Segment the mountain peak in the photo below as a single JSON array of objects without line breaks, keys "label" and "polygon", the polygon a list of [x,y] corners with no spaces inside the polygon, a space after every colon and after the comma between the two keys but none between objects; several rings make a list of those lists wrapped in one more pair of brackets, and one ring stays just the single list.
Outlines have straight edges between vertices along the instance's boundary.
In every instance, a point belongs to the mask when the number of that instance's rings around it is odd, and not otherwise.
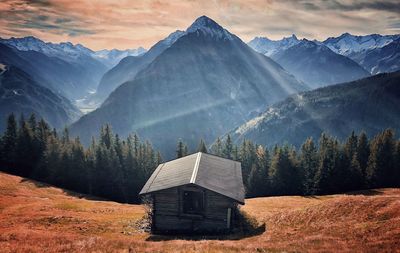
[{"label": "mountain peak", "polygon": [[207,28],[223,30],[223,28],[213,20],[212,19],[208,17],[203,15],[203,16],[197,18],[187,30],[189,33],[191,30],[195,30],[207,27]]},{"label": "mountain peak", "polygon": [[220,39],[224,39],[231,40],[233,39],[233,37],[230,33],[209,17],[203,15],[196,19],[192,24],[186,31],[186,33],[192,33],[200,31],[204,34],[207,35]]}]

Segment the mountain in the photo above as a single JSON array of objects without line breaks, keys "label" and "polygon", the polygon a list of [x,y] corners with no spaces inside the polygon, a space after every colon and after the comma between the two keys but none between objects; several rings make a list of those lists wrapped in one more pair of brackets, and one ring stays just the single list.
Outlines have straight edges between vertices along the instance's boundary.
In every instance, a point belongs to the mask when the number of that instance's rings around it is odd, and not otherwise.
[{"label": "mountain", "polygon": [[158,42],[145,53],[139,56],[129,56],[124,58],[114,67],[105,73],[100,82],[96,92],[94,100],[101,102],[113,91],[124,82],[134,79],[134,78],[139,71],[143,69],[149,64],[160,54],[167,48],[171,45],[179,38],[185,33],[182,31],[175,31],[166,38]]},{"label": "mountain", "polygon": [[322,132],[326,132],[341,139],[347,137],[353,130],[357,132],[365,130],[370,137],[386,128],[392,128],[400,131],[400,72],[381,74],[352,82],[330,86],[291,96],[283,101],[271,106],[263,113],[230,132],[234,141],[239,142],[245,139],[250,139],[262,145],[272,145],[286,142],[298,146],[302,144],[307,137],[311,136],[317,141]]},{"label": "mountain", "polygon": [[400,47],[399,49],[400,34],[394,35],[384,35],[374,34],[362,36],[356,36],[346,33],[336,38],[329,38],[323,42],[327,46],[335,52],[346,56],[350,58],[372,74],[376,74],[386,72],[392,72],[400,69]]},{"label": "mountain", "polygon": [[22,113],[27,116],[34,112],[38,118],[43,118],[50,123],[52,127],[60,128],[78,119],[81,115],[80,111],[75,107],[65,98],[40,85],[35,81],[26,73],[17,67],[0,64],[0,130],[3,131],[5,129],[6,119],[9,114],[13,113],[17,116]]},{"label": "mountain", "polygon": [[388,72],[392,72],[400,70],[400,37],[392,42],[383,47],[370,49],[359,53],[354,53],[349,56],[356,61],[366,69],[373,74]]},{"label": "mountain", "polygon": [[126,82],[117,88],[98,109],[84,116],[71,126],[71,133],[80,136],[86,143],[98,130],[102,124],[110,123],[115,131],[124,136],[132,132],[137,132],[142,138],[150,140],[167,157],[172,157],[175,152],[176,141],[181,138],[191,147],[195,147],[201,137],[210,142],[227,130],[245,121],[262,108],[306,88],[280,66],[268,57],[258,53],[250,48],[238,38],[207,17],[203,16],[197,19],[178,39],[161,53],[145,68],[138,73],[132,81]]},{"label": "mountain", "polygon": [[335,53],[322,44],[318,44],[309,40],[303,39],[297,44],[273,54],[271,58],[277,62],[296,77],[297,79],[306,83],[313,88],[316,88],[333,84],[351,81],[368,76],[370,74],[352,60],[344,56]]},{"label": "mountain", "polygon": [[74,45],[68,42],[59,44],[47,43],[40,40],[34,37],[19,38],[0,39],[0,44],[13,48],[13,52],[18,55],[35,68],[36,75],[31,74],[31,69],[24,68],[24,64],[18,63],[13,60],[13,65],[18,66],[33,77],[39,75],[46,81],[38,80],[40,84],[48,83],[50,88],[55,92],[60,93],[72,100],[78,99],[83,97],[96,89],[101,76],[106,72],[107,68],[103,63],[92,57],[93,51],[80,45]]},{"label": "mountain", "polygon": [[290,37],[286,37],[280,40],[271,40],[265,37],[257,37],[252,40],[247,44],[256,51],[263,54],[270,56],[282,50],[284,50],[301,42],[298,40],[296,36],[294,34]]},{"label": "mountain", "polygon": [[384,35],[374,34],[362,36],[358,36],[352,35],[348,33],[344,33],[338,37],[331,37],[322,42],[324,44],[336,53],[347,56],[351,57],[350,55],[354,53],[358,53],[364,51],[376,48],[381,48],[387,45],[396,39],[400,38],[400,35]]},{"label": "mountain", "polygon": [[140,47],[136,49],[130,49],[122,50],[116,49],[108,50],[106,49],[97,51],[92,54],[92,56],[93,56],[104,63],[104,64],[110,68],[114,67],[117,64],[124,58],[128,56],[138,56],[144,54],[147,50],[142,47]]},{"label": "mountain", "polygon": [[50,89],[55,93],[60,94],[71,100],[74,100],[82,97],[93,89],[93,87],[95,80],[79,65],[71,63],[57,57],[50,57],[40,52],[34,51],[22,51],[4,44],[0,43],[0,62],[18,67],[19,68],[30,75],[35,81],[41,85]]}]

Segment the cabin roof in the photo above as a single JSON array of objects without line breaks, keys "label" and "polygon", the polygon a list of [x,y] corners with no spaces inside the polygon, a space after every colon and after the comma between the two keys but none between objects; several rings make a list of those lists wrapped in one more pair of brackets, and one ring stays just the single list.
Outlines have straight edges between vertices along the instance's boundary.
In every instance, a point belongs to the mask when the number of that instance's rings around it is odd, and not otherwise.
[{"label": "cabin roof", "polygon": [[241,166],[240,162],[235,161],[204,153],[200,152],[170,161],[159,165],[150,177],[138,195],[142,195],[170,188],[189,184],[193,184],[218,193],[228,197],[244,205],[244,188],[242,179]]}]

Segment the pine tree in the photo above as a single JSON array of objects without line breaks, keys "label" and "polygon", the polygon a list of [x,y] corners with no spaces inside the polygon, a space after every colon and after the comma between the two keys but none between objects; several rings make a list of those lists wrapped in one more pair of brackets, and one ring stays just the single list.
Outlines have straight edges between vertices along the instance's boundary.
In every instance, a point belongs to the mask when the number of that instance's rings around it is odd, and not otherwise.
[{"label": "pine tree", "polygon": [[227,158],[228,159],[232,159],[233,145],[230,135],[228,134],[226,139],[225,142],[224,147],[222,153],[223,153],[223,157]]},{"label": "pine tree", "polygon": [[206,145],[203,139],[200,139],[200,142],[197,149],[197,152],[208,153],[206,146]]},{"label": "pine tree", "polygon": [[315,194],[315,179],[318,166],[318,157],[317,148],[316,148],[312,138],[308,138],[302,146],[300,154],[300,166],[303,171],[303,193],[306,195],[310,195]]},{"label": "pine tree", "polygon": [[394,157],[395,148],[394,133],[392,129],[388,129],[374,137],[371,143],[370,152],[367,168],[367,175],[370,187],[390,187],[394,186],[397,179],[394,178],[396,174],[395,170]]},{"label": "pine tree", "polygon": [[337,148],[334,140],[330,137],[323,133],[321,136],[319,143],[319,155],[318,153],[319,158],[318,167],[315,179],[315,188],[317,193],[322,194],[329,194],[335,191],[336,187],[335,183],[335,177],[334,172],[335,168],[337,159]]},{"label": "pine tree", "polygon": [[284,147],[277,149],[272,159],[271,163],[271,167],[269,172],[269,176],[273,189],[272,194],[278,195],[282,195],[293,194],[291,191],[290,186],[294,183],[293,170],[289,157],[289,149],[286,144]]},{"label": "pine tree", "polygon": [[366,170],[370,153],[369,142],[367,136],[365,132],[361,132],[358,139],[357,151],[356,152],[358,163],[359,163],[363,178],[363,185],[366,185],[366,179],[367,177]]},{"label": "pine tree", "polygon": [[113,144],[114,139],[113,138],[113,134],[111,126],[108,123],[101,128],[100,138],[99,142],[104,145],[108,149],[110,149]]},{"label": "pine tree", "polygon": [[248,196],[251,197],[262,196],[266,194],[270,191],[269,178],[268,180],[269,164],[269,151],[261,146],[258,146],[256,151],[257,161],[252,164],[252,168],[249,175],[247,185],[248,186],[247,191]]},{"label": "pine tree", "polygon": [[24,117],[21,117],[21,125],[18,131],[17,146],[16,148],[17,152],[17,163],[16,174],[23,176],[31,176],[34,168],[32,161],[34,161],[35,155],[32,151],[34,150],[33,139],[33,134],[26,121],[22,121]]},{"label": "pine tree", "polygon": [[3,136],[2,137],[2,144],[0,152],[1,156],[0,160],[3,165],[7,171],[11,171],[16,169],[15,168],[17,160],[17,149],[16,145],[17,143],[17,123],[14,114],[11,114],[8,116],[6,130]]},{"label": "pine tree", "polygon": [[183,152],[183,156],[187,156],[189,153],[188,147],[185,143],[184,145]]},{"label": "pine tree", "polygon": [[[240,148],[239,155],[240,159],[238,160],[241,162],[242,168],[242,173],[243,181],[247,184],[249,175],[253,166],[253,164],[256,160],[256,150],[254,145],[251,141],[247,140],[244,140]],[[248,187],[246,184],[245,186]]]},{"label": "pine tree", "polygon": [[350,180],[352,183],[351,188],[348,190],[357,190],[362,188],[364,184],[364,180],[362,172],[359,161],[358,162],[357,156],[358,155],[354,154],[350,164],[349,171],[350,169],[351,180]]},{"label": "pine tree", "polygon": [[218,137],[216,141],[212,147],[211,149],[212,153],[213,154],[217,156],[223,156],[223,152],[222,143],[221,139]]},{"label": "pine tree", "polygon": [[185,146],[183,142],[181,141],[183,140],[179,140],[177,144],[176,153],[176,158],[180,158],[184,156],[185,154]]}]

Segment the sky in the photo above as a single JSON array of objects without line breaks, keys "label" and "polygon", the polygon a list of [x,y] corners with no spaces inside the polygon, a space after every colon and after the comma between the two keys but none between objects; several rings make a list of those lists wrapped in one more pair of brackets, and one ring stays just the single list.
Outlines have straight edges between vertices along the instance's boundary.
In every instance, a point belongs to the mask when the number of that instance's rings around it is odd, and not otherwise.
[{"label": "sky", "polygon": [[347,32],[358,35],[362,35],[374,33],[387,34],[393,34],[400,33],[400,0],[314,0],[168,0],[19,0],[0,0],[0,37],[5,38],[12,37],[35,36],[45,41],[58,42],[69,41],[75,44],[80,43],[94,50],[118,48],[122,49],[142,47],[148,48],[175,30],[185,30],[198,16],[205,15],[213,19],[222,26],[239,37],[246,42],[257,36],[265,36],[271,39],[279,39],[295,34],[300,38],[316,39],[321,40]]}]

